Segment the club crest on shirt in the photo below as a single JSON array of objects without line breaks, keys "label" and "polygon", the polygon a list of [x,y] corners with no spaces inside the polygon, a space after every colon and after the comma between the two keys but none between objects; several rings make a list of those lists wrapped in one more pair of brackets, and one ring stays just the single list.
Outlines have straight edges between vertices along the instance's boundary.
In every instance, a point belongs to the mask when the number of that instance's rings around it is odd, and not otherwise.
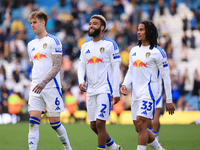
[{"label": "club crest on shirt", "polygon": [[146,58],[148,58],[151,54],[152,53],[148,52],[146,54]]},{"label": "club crest on shirt", "polygon": [[47,43],[44,43],[43,46],[44,50],[47,46]]},{"label": "club crest on shirt", "polygon": [[102,48],[101,46],[100,51],[102,54],[105,50],[105,48],[103,47]]}]

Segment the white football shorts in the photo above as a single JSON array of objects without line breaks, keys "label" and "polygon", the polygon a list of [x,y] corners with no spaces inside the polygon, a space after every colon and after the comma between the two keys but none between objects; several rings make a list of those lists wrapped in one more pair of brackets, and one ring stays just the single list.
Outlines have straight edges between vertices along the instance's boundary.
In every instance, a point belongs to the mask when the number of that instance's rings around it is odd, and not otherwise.
[{"label": "white football shorts", "polygon": [[110,115],[112,103],[111,102],[111,94],[103,93],[102,94],[98,94],[93,96],[87,96],[86,104],[87,108],[87,111],[89,119],[90,122],[95,121],[96,121],[97,118],[101,120],[110,121]]},{"label": "white football shorts", "polygon": [[162,108],[163,104],[163,91],[161,89],[158,95],[159,97],[156,101],[156,108]]},{"label": "white football shorts", "polygon": [[47,107],[47,112],[50,114],[57,114],[59,112],[64,111],[64,106],[62,96],[61,90],[62,89],[54,87],[56,88],[49,88],[43,89],[41,93],[39,94],[32,92],[32,89],[30,90],[29,95],[28,107],[28,111],[36,110],[39,111],[44,112]]},{"label": "white football shorts", "polygon": [[147,100],[143,100],[133,101],[132,99],[131,103],[131,107],[132,119],[133,120],[135,121],[137,118],[137,116],[141,116],[149,119],[153,119],[154,118],[155,110],[155,101],[151,99]]}]

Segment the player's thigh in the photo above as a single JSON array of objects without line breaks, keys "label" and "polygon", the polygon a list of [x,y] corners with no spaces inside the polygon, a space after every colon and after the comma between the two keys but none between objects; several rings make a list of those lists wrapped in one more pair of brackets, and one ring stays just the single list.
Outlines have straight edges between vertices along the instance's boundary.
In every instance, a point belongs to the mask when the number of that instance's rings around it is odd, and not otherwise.
[{"label": "player's thigh", "polygon": [[131,108],[132,120],[134,121],[134,125],[135,125],[137,117],[137,113],[139,105],[139,101],[133,101],[132,99],[131,104]]},{"label": "player's thigh", "polygon": [[97,95],[91,96],[87,96],[87,100],[86,103],[87,109],[89,120],[90,122],[95,121],[96,121],[97,118],[101,120],[110,120],[111,103],[110,94],[99,94]]},{"label": "player's thigh", "polygon": [[39,111],[41,112],[45,110],[46,105],[41,93],[39,94],[33,92],[32,89],[31,89],[29,93],[28,108],[29,113],[31,111]]},{"label": "player's thigh", "polygon": [[111,100],[111,95],[106,93],[102,93],[104,94],[98,94],[97,99],[98,107],[96,117],[101,120],[108,121],[110,121],[111,103],[112,105]]},{"label": "player's thigh", "polygon": [[150,99],[148,100],[142,100],[136,101],[132,101],[131,108],[132,116],[132,120],[137,120],[137,116],[141,116],[145,118],[152,119],[153,119],[155,111],[155,101],[154,101]]},{"label": "player's thigh", "polygon": [[154,117],[154,121],[157,122],[159,121],[160,114],[161,112],[161,108],[156,108],[155,111]]},{"label": "player's thigh", "polygon": [[163,104],[163,97],[162,96],[160,97],[156,100],[156,108],[162,108]]},{"label": "player's thigh", "polygon": [[93,96],[87,96],[86,104],[88,116],[90,122],[96,121],[96,116],[95,118],[97,111],[97,96],[95,95]]},{"label": "player's thigh", "polygon": [[[42,93],[43,98],[46,104],[47,112],[48,112],[50,116],[55,117],[56,117],[60,116],[60,112],[63,111],[64,111],[64,105],[61,92],[61,89],[53,88],[47,88],[49,89],[44,89],[44,91]],[[50,115],[51,114],[53,115]]]}]

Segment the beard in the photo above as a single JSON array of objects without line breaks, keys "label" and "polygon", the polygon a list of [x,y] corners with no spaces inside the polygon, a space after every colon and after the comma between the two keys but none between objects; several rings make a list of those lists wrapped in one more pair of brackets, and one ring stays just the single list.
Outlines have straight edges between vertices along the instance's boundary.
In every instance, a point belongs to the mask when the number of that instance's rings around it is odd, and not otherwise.
[{"label": "beard", "polygon": [[99,35],[101,30],[100,31],[100,26],[99,28],[95,30],[94,28],[95,31],[92,33],[91,34],[89,29],[88,35],[91,37],[95,37]]}]

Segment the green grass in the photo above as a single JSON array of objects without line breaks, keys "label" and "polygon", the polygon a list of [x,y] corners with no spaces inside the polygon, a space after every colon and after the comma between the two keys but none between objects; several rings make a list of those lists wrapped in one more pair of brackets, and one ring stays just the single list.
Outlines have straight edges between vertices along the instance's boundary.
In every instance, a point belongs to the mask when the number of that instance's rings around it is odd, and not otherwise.
[{"label": "green grass", "polygon": [[[161,125],[160,134],[159,139],[162,146],[168,150],[200,150],[200,125],[191,124],[189,125]],[[0,125],[0,150],[28,150],[28,122],[20,122],[16,124]],[[91,131],[90,126],[86,124],[75,123],[73,124],[63,124],[67,131],[73,150],[95,150],[97,146],[97,136]],[[134,125],[118,125],[112,124],[107,126],[107,130],[112,138],[114,139],[116,143],[121,145],[123,148],[123,150],[136,150],[137,144],[137,134],[134,129]],[[40,137],[38,145],[38,150],[63,150],[63,147],[58,138],[56,134],[49,124],[40,124]],[[148,145],[146,150],[152,150]]]}]

